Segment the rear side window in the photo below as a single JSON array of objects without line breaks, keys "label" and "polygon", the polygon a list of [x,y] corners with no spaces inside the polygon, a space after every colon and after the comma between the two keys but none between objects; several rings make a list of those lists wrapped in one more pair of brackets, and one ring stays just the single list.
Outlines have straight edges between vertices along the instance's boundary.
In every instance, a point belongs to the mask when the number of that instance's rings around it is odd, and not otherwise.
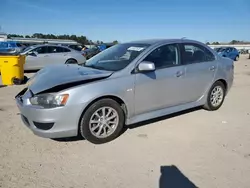
[{"label": "rear side window", "polygon": [[66,48],[63,48],[63,52],[70,52],[70,50]]},{"label": "rear side window", "polygon": [[211,52],[205,47],[201,45],[192,43],[184,43],[183,46],[183,63],[186,64],[199,63],[213,61],[215,60],[215,57],[212,52]]}]

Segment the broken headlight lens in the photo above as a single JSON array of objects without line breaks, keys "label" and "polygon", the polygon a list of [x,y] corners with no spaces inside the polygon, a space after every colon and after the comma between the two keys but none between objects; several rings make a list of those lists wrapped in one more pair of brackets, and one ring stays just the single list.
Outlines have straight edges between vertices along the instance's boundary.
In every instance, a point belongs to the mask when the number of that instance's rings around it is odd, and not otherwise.
[{"label": "broken headlight lens", "polygon": [[69,95],[67,94],[58,95],[46,94],[42,94],[40,95],[35,96],[31,98],[30,99],[30,103],[33,105],[40,106],[46,108],[52,108],[56,107],[63,106],[65,105],[68,99]]}]

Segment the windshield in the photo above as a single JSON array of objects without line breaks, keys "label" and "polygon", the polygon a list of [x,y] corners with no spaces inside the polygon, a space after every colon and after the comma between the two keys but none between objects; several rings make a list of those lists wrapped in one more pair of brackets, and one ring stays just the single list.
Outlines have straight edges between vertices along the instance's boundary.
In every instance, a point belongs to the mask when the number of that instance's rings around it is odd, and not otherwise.
[{"label": "windshield", "polygon": [[86,67],[90,67],[98,69],[106,70],[111,71],[116,71],[120,70],[124,68],[128,65],[138,56],[148,47],[149,47],[149,44],[146,44],[127,43],[123,44],[118,44],[105,50],[97,55],[88,60],[85,65]]}]

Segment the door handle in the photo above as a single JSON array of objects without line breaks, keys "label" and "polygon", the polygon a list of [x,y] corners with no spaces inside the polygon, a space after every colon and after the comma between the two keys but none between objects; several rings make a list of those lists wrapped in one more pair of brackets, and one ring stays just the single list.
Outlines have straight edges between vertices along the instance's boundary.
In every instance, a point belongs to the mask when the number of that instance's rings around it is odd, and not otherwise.
[{"label": "door handle", "polygon": [[209,68],[210,71],[214,71],[215,70],[215,66],[213,66]]},{"label": "door handle", "polygon": [[176,77],[180,77],[184,74],[183,73],[182,71],[178,71],[176,74]]},{"label": "door handle", "polygon": [[44,55],[44,57],[48,57],[50,55]]}]

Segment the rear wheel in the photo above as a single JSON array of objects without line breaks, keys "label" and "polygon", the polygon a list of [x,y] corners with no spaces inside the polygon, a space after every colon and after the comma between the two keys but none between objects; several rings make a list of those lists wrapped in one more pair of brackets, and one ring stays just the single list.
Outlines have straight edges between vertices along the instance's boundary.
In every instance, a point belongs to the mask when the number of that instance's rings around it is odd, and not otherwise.
[{"label": "rear wheel", "polygon": [[205,105],[204,104],[204,108],[210,111],[212,111],[216,110],[220,108],[224,101],[225,96],[226,92],[225,85],[220,81],[216,81],[212,86],[208,94],[207,101]]},{"label": "rear wheel", "polygon": [[77,64],[77,61],[74,59],[69,59],[64,63],[67,64]]},{"label": "rear wheel", "polygon": [[124,125],[124,112],[119,104],[115,101],[111,99],[101,99],[90,106],[83,115],[80,124],[80,132],[81,134],[84,138],[92,143],[96,144],[100,144],[108,142],[114,139],[119,136],[121,132]]}]

